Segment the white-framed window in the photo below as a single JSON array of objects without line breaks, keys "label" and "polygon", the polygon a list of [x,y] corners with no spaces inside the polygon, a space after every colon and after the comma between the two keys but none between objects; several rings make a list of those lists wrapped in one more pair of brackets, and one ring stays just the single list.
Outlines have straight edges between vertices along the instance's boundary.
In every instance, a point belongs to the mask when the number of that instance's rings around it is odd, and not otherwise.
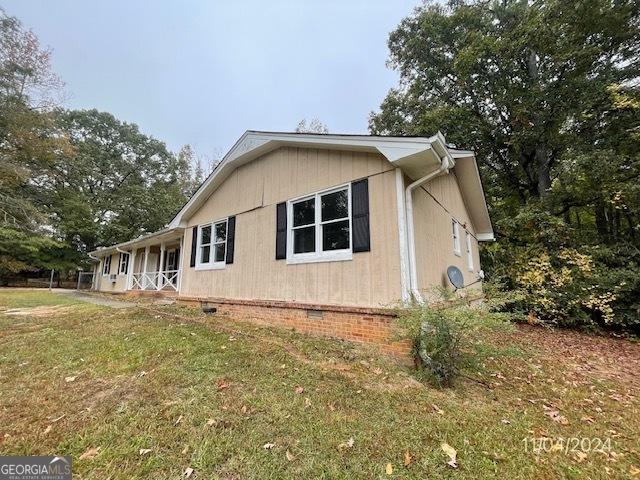
[{"label": "white-framed window", "polygon": [[453,248],[454,254],[458,255],[459,257],[461,254],[461,247],[460,240],[459,225],[457,221],[456,220],[452,220],[452,228]]},{"label": "white-framed window", "polygon": [[474,265],[472,249],[472,237],[470,233],[466,231],[466,246],[467,262],[468,270],[472,272],[474,269]]},{"label": "white-framed window", "polygon": [[199,225],[198,229],[197,244],[196,269],[204,270],[207,269],[220,269],[225,268],[226,249],[227,239],[227,228],[228,218],[222,220],[213,222],[209,224]]},{"label": "white-framed window", "polygon": [[129,257],[131,256],[128,254],[122,253],[120,256],[120,262],[118,270],[119,275],[126,275],[128,271]]},{"label": "white-framed window", "polygon": [[111,264],[111,255],[104,257],[103,264],[103,276],[106,276],[110,274]]},{"label": "white-framed window", "polygon": [[351,185],[347,184],[336,188],[315,193],[294,199],[289,201],[287,207],[287,263],[300,263],[330,261],[340,261],[352,259],[352,222],[351,199]]}]

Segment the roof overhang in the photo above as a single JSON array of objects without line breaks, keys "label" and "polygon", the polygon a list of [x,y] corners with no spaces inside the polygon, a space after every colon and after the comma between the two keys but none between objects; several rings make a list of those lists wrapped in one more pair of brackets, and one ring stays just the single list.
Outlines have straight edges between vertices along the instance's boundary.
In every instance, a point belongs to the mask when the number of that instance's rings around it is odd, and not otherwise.
[{"label": "roof overhang", "polygon": [[172,220],[166,228],[119,244],[95,250],[89,255],[102,256],[121,250],[125,251],[179,238],[182,234],[188,220],[235,169],[283,146],[381,153],[393,166],[400,168],[412,181],[421,178],[440,167],[442,162],[446,160],[455,165],[453,169],[458,180],[463,199],[476,232],[477,239],[481,241],[490,241],[494,239],[494,235],[476,161],[474,152],[456,149],[447,146],[444,136],[439,132],[431,137],[404,137],[272,132],[246,131],[233,146],[214,170]]},{"label": "roof overhang", "polygon": [[466,208],[474,226],[476,233],[476,237],[478,241],[491,241],[495,240],[493,229],[479,172],[474,152],[470,151],[460,150],[450,148],[449,151],[455,162],[454,171],[459,183],[460,188]]},{"label": "roof overhang", "polygon": [[295,133],[246,131],[223,158],[215,169],[169,224],[170,228],[186,227],[188,220],[235,169],[267,153],[283,146],[353,151],[376,152],[382,154],[390,163],[399,168],[411,179],[421,178],[440,166],[444,158],[456,163],[454,170],[460,182],[460,187],[479,240],[493,240],[493,232],[475,159],[474,152],[453,149],[447,146],[444,136],[439,132],[431,137],[405,137]]},{"label": "roof overhang", "polygon": [[129,251],[135,248],[145,247],[148,245],[155,245],[159,243],[172,241],[178,239],[182,236],[184,228],[180,227],[168,227],[158,231],[143,235],[135,239],[107,247],[101,247],[89,253],[93,256],[101,257],[121,251]]}]

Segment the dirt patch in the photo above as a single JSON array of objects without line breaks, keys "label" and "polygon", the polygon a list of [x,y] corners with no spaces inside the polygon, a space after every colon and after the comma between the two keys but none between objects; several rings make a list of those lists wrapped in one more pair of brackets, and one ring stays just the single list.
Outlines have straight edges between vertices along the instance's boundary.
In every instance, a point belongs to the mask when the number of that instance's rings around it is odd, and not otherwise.
[{"label": "dirt patch", "polygon": [[27,308],[20,308],[8,309],[1,312],[5,315],[20,317],[36,317],[38,318],[47,317],[64,314],[70,312],[73,308],[73,306],[68,306],[59,305],[55,306],[42,306]]}]

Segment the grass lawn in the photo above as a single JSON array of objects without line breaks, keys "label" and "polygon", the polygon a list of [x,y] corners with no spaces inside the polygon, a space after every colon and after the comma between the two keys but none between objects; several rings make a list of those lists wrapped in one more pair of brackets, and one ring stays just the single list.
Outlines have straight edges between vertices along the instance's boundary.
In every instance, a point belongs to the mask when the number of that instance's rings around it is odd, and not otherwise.
[{"label": "grass lawn", "polygon": [[[453,389],[437,390],[415,381],[411,369],[363,347],[230,321],[181,307],[144,305],[128,309],[110,309],[43,292],[0,290],[0,453],[4,455],[71,454],[77,478],[185,478],[209,479],[286,478],[627,478],[640,477],[640,418],[639,399],[640,345],[627,341],[525,327],[494,334],[486,339],[488,352],[509,346],[502,355],[492,355],[470,376],[483,381],[462,380]],[[441,445],[445,442],[457,451],[457,469],[450,466]],[[548,439],[542,451],[533,452],[532,438]],[[583,446],[558,442],[558,438],[576,438]]]}]

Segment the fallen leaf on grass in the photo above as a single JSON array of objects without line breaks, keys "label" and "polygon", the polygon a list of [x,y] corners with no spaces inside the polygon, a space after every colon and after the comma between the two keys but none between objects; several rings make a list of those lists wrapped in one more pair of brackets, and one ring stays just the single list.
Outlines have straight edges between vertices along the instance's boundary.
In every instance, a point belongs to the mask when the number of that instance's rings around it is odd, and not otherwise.
[{"label": "fallen leaf on grass", "polygon": [[295,460],[295,456],[288,450],[287,449],[285,455],[288,461],[291,461]]},{"label": "fallen leaf on grass", "polygon": [[206,425],[208,426],[212,426],[214,425],[216,421],[213,419],[208,419]]},{"label": "fallen leaf on grass", "polygon": [[43,435],[47,435],[51,430],[52,429],[52,425],[48,425],[44,431],[43,430]]},{"label": "fallen leaf on grass", "polygon": [[186,445],[185,446],[183,449],[181,453],[184,455],[188,453],[189,447],[190,446]]},{"label": "fallen leaf on grass", "polygon": [[307,396],[305,399],[305,408],[307,408],[311,407],[312,404],[309,398]]},{"label": "fallen leaf on grass", "polygon": [[446,463],[453,468],[457,468],[458,467],[457,460],[457,451],[447,443],[442,443],[441,447],[445,454],[449,456],[450,460]]},{"label": "fallen leaf on grass", "polygon": [[392,475],[393,473],[393,467],[391,463],[387,463],[385,470],[385,473],[388,475]]},{"label": "fallen leaf on grass", "polygon": [[405,466],[409,466],[413,461],[413,458],[408,450],[404,454],[404,464]]},{"label": "fallen leaf on grass", "polygon": [[579,451],[577,451],[573,453],[575,457],[577,462],[580,463],[586,459],[587,458],[587,454],[585,452]]},{"label": "fallen leaf on grass", "polygon": [[380,368],[375,368],[374,370],[373,368],[373,373],[376,373],[374,374],[379,375],[383,373],[383,370]]},{"label": "fallen leaf on grass", "polygon": [[181,414],[176,421],[175,420],[174,426],[177,426],[181,421],[183,417]]},{"label": "fallen leaf on grass", "polygon": [[434,404],[432,404],[432,407],[435,412],[441,415],[445,413],[445,412],[436,405]]},{"label": "fallen leaf on grass", "polygon": [[545,415],[549,416],[552,420],[559,423],[563,425],[565,425],[569,424],[569,422],[567,418],[560,414],[560,412],[556,410],[545,411]]},{"label": "fallen leaf on grass", "polygon": [[331,403],[333,404],[329,404],[327,405],[328,407],[331,411],[335,411],[335,404]]},{"label": "fallen leaf on grass", "polygon": [[507,419],[502,419],[501,422],[506,425],[510,424],[511,422]]},{"label": "fallen leaf on grass", "polygon": [[90,460],[94,458],[98,453],[101,447],[91,447],[86,450],[79,458],[79,460],[86,460],[84,459]]},{"label": "fallen leaf on grass", "polygon": [[273,443],[265,443],[263,446],[264,449],[267,450],[273,449],[275,446],[275,444]]},{"label": "fallen leaf on grass", "polygon": [[304,392],[304,388],[301,386],[297,386],[295,389],[295,393],[300,394],[302,394]]},{"label": "fallen leaf on grass", "polygon": [[77,376],[67,376],[69,377],[65,377],[65,382],[68,383],[74,382],[76,380]]},{"label": "fallen leaf on grass", "polygon": [[139,455],[144,455],[149,453],[153,450],[149,449],[144,449],[144,448],[139,450]]},{"label": "fallen leaf on grass", "polygon": [[631,464],[629,471],[630,475],[633,477],[640,476],[640,469],[632,465]]},{"label": "fallen leaf on grass", "polygon": [[229,385],[223,380],[219,380],[217,383],[217,387],[218,391],[224,390],[224,389],[228,388]]},{"label": "fallen leaf on grass", "polygon": [[339,444],[338,446],[338,450],[341,451],[343,451],[352,448],[354,444],[354,440],[352,436],[347,442]]},{"label": "fallen leaf on grass", "polygon": [[193,474],[194,470],[193,468],[189,467],[188,467],[184,470],[183,475],[183,477],[186,478],[188,478]]}]

